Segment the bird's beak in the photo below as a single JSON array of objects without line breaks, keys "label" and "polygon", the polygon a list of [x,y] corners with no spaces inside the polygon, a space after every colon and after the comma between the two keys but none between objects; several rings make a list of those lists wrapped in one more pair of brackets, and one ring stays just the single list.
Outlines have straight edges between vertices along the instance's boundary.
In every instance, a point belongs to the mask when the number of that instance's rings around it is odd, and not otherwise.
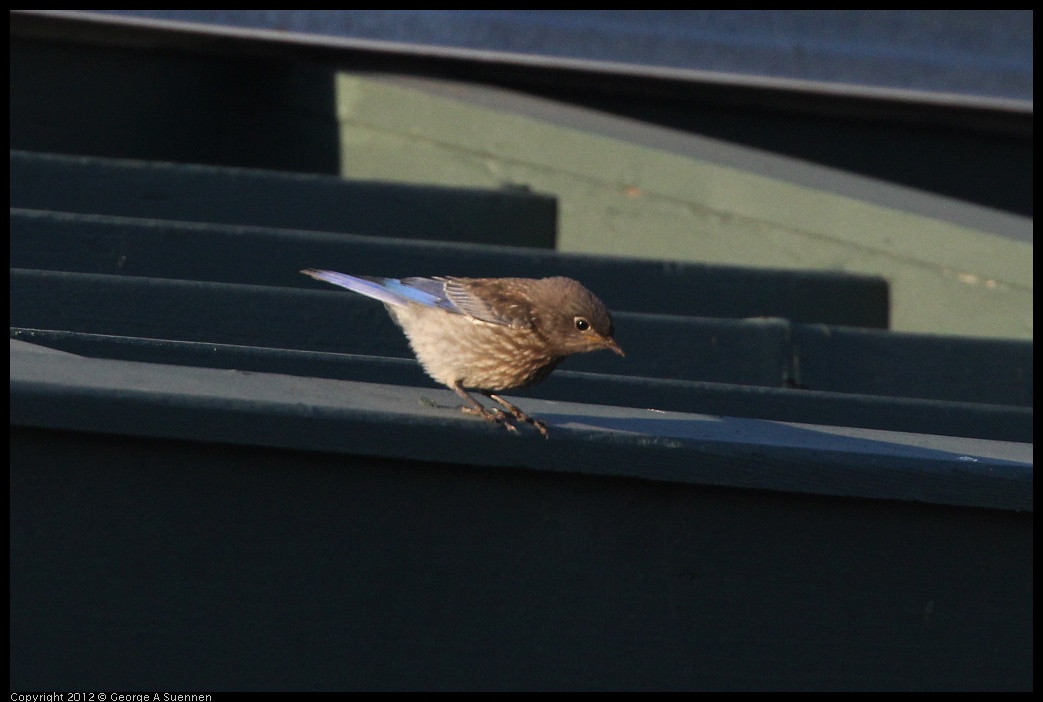
[{"label": "bird's beak", "polygon": [[608,349],[621,356],[621,357],[625,357],[625,354],[616,341],[612,337],[608,337],[603,339],[604,344],[604,348]]}]

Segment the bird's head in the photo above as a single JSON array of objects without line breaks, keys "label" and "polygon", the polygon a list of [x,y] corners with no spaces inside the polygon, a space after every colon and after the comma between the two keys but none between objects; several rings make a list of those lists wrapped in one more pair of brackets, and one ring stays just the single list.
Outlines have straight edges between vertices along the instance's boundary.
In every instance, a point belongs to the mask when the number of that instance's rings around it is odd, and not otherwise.
[{"label": "bird's head", "polygon": [[564,277],[542,278],[534,295],[538,300],[537,309],[541,311],[537,325],[561,356],[604,349],[610,350],[621,356],[625,355],[614,338],[614,329],[611,314],[605,305],[591,292],[577,281]]}]

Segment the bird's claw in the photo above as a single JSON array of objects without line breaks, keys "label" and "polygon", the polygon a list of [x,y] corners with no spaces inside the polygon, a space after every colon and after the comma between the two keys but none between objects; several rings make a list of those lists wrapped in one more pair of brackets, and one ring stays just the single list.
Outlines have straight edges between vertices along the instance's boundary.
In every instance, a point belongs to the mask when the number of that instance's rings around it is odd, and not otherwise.
[{"label": "bird's claw", "polygon": [[499,395],[488,392],[481,393],[505,408],[488,407],[478,402],[457,385],[452,385],[451,388],[462,398],[468,401],[469,405],[459,407],[464,413],[478,416],[501,425],[511,432],[518,432],[518,428],[515,423],[525,422],[535,427],[545,439],[550,437],[547,426],[544,422],[534,419],[517,407]]},{"label": "bird's claw", "polygon": [[503,426],[509,431],[514,432],[518,432],[517,427],[510,422],[506,413],[497,408],[474,408],[465,406],[460,408],[463,413],[478,416]]},{"label": "bird's claw", "polygon": [[498,408],[484,408],[480,409],[464,406],[460,408],[463,413],[481,417],[489,421],[499,424],[509,431],[517,433],[519,428],[510,420],[529,423],[545,438],[549,438],[549,431],[546,423],[528,416],[519,410],[508,413]]},{"label": "bird's claw", "polygon": [[503,406],[515,421],[528,423],[534,426],[541,434],[545,438],[549,438],[549,432],[547,426],[544,422],[533,418],[526,414],[522,410],[499,395],[493,394],[488,394],[489,397]]}]

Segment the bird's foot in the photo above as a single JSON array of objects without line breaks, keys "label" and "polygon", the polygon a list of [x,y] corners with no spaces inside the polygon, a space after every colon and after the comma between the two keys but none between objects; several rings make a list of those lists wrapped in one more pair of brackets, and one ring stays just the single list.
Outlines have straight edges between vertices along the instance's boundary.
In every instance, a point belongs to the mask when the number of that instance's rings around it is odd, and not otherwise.
[{"label": "bird's foot", "polygon": [[503,426],[510,432],[517,432],[517,428],[509,420],[507,414],[497,408],[473,407],[464,406],[459,409],[466,414],[475,415]]},{"label": "bird's foot", "polygon": [[[528,423],[532,425],[542,434],[544,438],[549,438],[549,433],[547,425],[543,422],[533,418],[526,414],[519,408],[498,395],[489,393],[489,397],[504,407],[507,411],[516,421]],[[501,409],[497,411],[502,413]]]},{"label": "bird's foot", "polygon": [[478,416],[503,426],[509,431],[518,433],[518,427],[511,421],[528,423],[537,429],[545,438],[549,438],[548,428],[546,424],[527,415],[520,409],[502,397],[487,391],[479,391],[484,395],[502,406],[507,411],[497,408],[487,408],[468,394],[457,382],[448,386],[469,404],[460,408],[464,413]]}]

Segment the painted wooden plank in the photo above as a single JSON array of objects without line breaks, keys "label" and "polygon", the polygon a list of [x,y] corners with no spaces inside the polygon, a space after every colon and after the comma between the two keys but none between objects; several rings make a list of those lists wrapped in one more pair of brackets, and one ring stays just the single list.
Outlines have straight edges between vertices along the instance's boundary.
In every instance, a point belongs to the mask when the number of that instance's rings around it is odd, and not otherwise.
[{"label": "painted wooden plank", "polygon": [[763,269],[566,254],[529,248],[477,246],[451,242],[433,242],[349,234],[138,219],[23,210],[11,211],[11,254],[14,267],[250,284],[298,287],[301,283],[300,268],[315,267],[390,277],[443,274],[482,277],[567,275],[581,280],[615,310],[690,316],[743,317],[773,316],[799,321],[887,328],[889,300],[888,285],[880,278],[831,272]]},{"label": "painted wooden plank", "polygon": [[347,232],[415,239],[438,239],[503,245],[553,247],[556,233],[556,199],[519,189],[478,189],[347,180],[330,176],[184,164],[66,156],[13,151],[10,158],[12,207],[169,220],[263,226],[334,232]]},{"label": "painted wooden plank", "polygon": [[555,438],[546,441],[536,433],[513,435],[497,426],[460,413],[450,390],[429,391],[439,399],[431,405],[418,402],[415,391],[403,387],[301,377],[85,358],[12,340],[12,425],[268,446],[496,466],[523,466],[531,470],[592,473],[685,483],[1027,511],[1032,509],[1032,445],[1006,442],[744,419],[535,400],[528,403],[529,411],[548,420]]},{"label": "painted wooden plank", "polygon": [[[514,394],[532,398],[771,420],[1032,443],[1034,434],[1032,407],[1026,407],[879,396],[798,389],[602,374],[571,370],[568,361],[547,382]],[[413,359],[319,351],[309,351],[49,330],[12,328],[10,338],[90,357],[305,376],[411,386],[423,402],[426,390],[436,386]]]},{"label": "painted wooden plank", "polygon": [[[430,83],[373,79],[344,73],[338,77],[338,110],[342,127],[343,173],[352,177],[383,178],[472,186],[521,185],[557,195],[560,203],[559,249],[565,250],[767,267],[848,271],[885,276],[893,290],[892,327],[901,331],[1024,338],[1032,337],[1032,220],[987,212],[942,198],[703,138],[500,91],[465,91],[459,95]],[[949,215],[969,210],[962,223]],[[1011,227],[1025,236],[1006,236]]]}]

